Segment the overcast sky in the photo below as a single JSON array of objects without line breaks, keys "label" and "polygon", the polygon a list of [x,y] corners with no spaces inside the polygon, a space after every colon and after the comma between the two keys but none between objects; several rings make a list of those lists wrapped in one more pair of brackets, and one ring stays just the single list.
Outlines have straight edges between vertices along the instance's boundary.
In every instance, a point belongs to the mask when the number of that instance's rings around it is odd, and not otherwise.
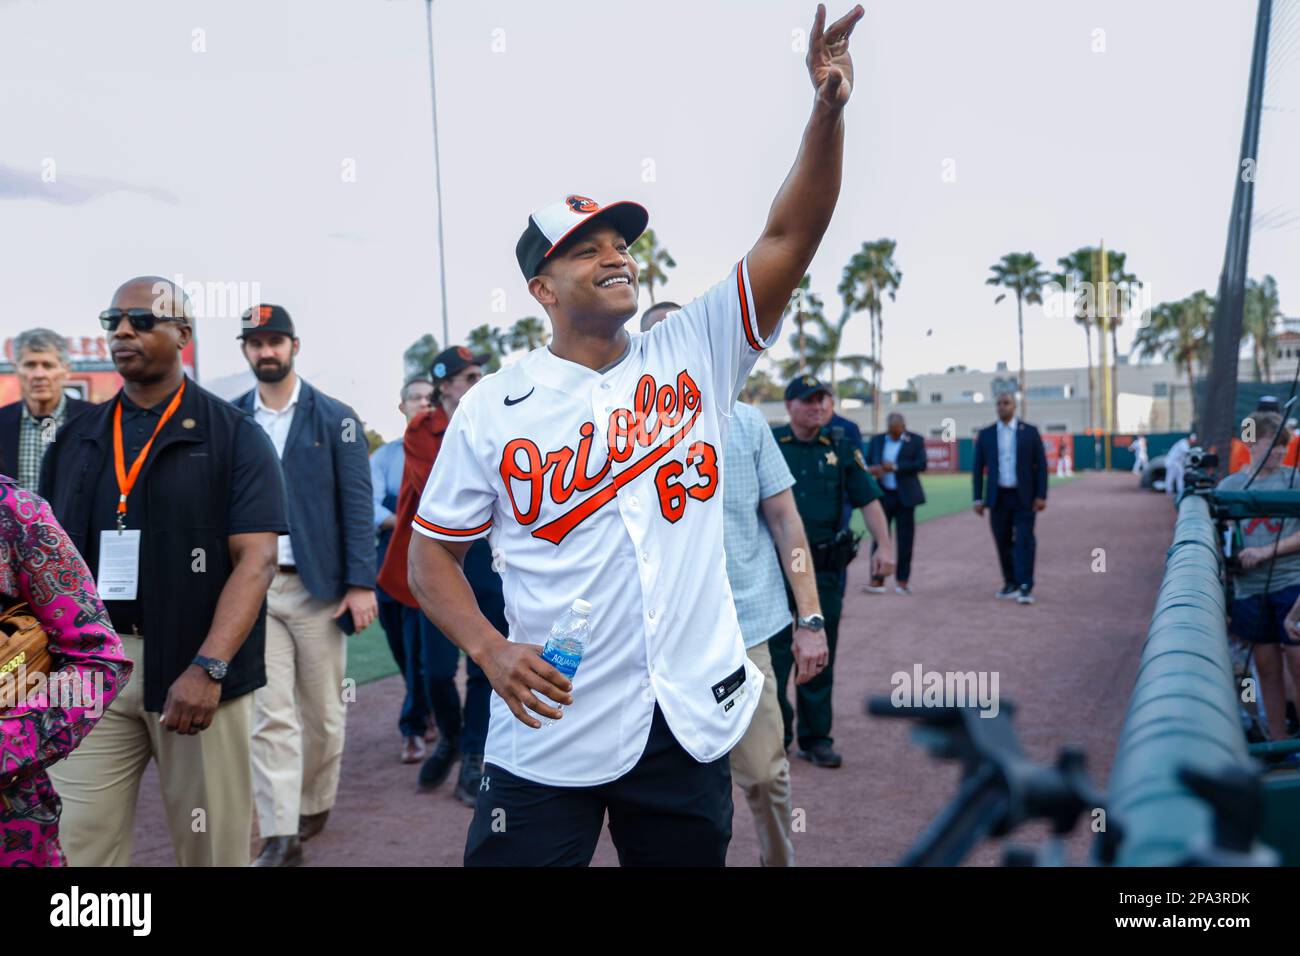
[{"label": "overcast sky", "polygon": [[[318,386],[349,401],[388,438],[397,435],[401,351],[426,330],[441,336],[425,9],[421,0],[52,2],[0,0],[0,291],[0,334],[45,324],[68,334],[95,334],[97,313],[123,278],[149,272],[212,284],[240,283],[292,311],[303,341],[298,369]],[[858,76],[847,112],[846,177],[837,214],[811,270],[814,288],[832,303],[842,264],[864,240],[894,237],[903,285],[885,311],[885,386],[957,363],[983,368],[1016,359],[1014,306],[983,284],[990,264],[1009,251],[1033,250],[1044,263],[1101,239],[1121,250],[1158,302],[1217,285],[1240,139],[1255,6],[1242,0],[1111,2],[871,2],[851,44]],[[434,8],[450,326],[454,342],[482,322],[503,326],[540,310],[528,295],[512,252],[529,210],[570,193],[644,201],[658,235],[679,263],[660,295],[684,302],[718,279],[752,244],[793,158],[812,96],[798,44],[816,5],[800,0],[668,0],[640,5],[564,0],[438,0]],[[1281,0],[1255,210],[1266,217],[1251,246],[1251,274],[1277,277],[1286,313],[1300,314],[1300,72],[1297,0]],[[1032,367],[1082,365],[1084,336],[1070,321],[1026,311],[1026,363]],[[236,315],[199,321],[203,378],[240,371]],[[845,352],[870,351],[865,316],[850,326]]]}]

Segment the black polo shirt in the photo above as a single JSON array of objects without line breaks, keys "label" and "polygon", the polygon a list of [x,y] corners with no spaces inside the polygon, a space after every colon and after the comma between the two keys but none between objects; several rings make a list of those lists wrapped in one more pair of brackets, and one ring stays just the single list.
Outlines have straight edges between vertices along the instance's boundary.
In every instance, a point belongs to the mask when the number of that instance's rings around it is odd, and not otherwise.
[{"label": "black polo shirt", "polygon": [[[288,529],[283,504],[275,495],[266,493],[265,482],[257,479],[268,464],[265,457],[266,444],[253,439],[234,442],[228,528],[230,534],[270,531],[286,533]],[[112,449],[113,427],[110,415],[107,439],[110,451],[96,488],[93,509],[92,535],[85,558],[92,575],[97,579],[101,531],[116,531],[119,491]],[[119,395],[122,406],[122,426],[124,466],[128,471],[154,432],[175,391],[151,408],[142,408],[131,401],[123,390]],[[136,601],[105,601],[104,605],[115,630],[120,634],[135,634],[143,631],[141,604],[148,596],[149,582],[142,577],[138,583]],[[159,441],[155,442],[127,501],[126,530],[143,530],[148,526],[145,488]],[[177,414],[164,427],[164,433],[183,426]],[[239,427],[255,430],[260,428],[251,418],[246,418]]]}]

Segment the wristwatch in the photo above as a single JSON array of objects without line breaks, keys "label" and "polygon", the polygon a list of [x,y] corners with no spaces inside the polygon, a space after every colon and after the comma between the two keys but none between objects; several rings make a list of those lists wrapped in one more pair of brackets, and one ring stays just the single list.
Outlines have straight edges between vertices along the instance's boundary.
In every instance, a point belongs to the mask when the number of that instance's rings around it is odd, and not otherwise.
[{"label": "wristwatch", "polygon": [[196,664],[202,668],[213,681],[220,681],[224,679],[228,670],[228,663],[219,659],[197,655],[191,663]]},{"label": "wristwatch", "polygon": [[825,620],[822,614],[818,613],[814,613],[806,617],[801,617],[797,618],[797,624],[799,628],[807,629],[813,631],[820,631],[824,629],[825,624]]}]

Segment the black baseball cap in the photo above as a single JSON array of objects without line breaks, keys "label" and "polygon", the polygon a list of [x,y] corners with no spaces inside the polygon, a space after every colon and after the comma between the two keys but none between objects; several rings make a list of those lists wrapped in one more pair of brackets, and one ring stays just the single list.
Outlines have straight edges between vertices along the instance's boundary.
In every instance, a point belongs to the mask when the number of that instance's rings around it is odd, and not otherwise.
[{"label": "black baseball cap", "polygon": [[648,212],[642,205],[629,201],[619,201],[603,206],[586,196],[568,195],[564,200],[554,203],[532,213],[516,247],[516,259],[527,281],[536,276],[545,260],[567,239],[582,227],[596,221],[605,222],[619,231],[630,246],[643,233],[648,222]]},{"label": "black baseball cap", "polygon": [[446,349],[436,356],[430,368],[430,375],[435,383],[448,380],[470,365],[485,366],[492,357],[486,353],[476,355],[462,345]]},{"label": "black baseball cap", "polygon": [[788,385],[785,391],[784,398],[788,401],[806,398],[818,392],[831,393],[831,389],[812,375],[798,375]]},{"label": "black baseball cap", "polygon": [[242,339],[254,332],[275,332],[285,334],[292,337],[296,335],[293,322],[287,310],[278,305],[265,304],[246,309],[241,317],[242,331],[238,338]]}]

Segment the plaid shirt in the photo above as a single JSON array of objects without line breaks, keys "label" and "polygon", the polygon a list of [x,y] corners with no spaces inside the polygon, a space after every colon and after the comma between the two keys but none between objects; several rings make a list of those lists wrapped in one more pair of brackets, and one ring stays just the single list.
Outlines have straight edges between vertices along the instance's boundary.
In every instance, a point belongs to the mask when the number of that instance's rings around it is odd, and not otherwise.
[{"label": "plaid shirt", "polygon": [[[45,420],[54,419],[56,430],[64,424],[67,413],[67,398],[64,394],[52,415],[42,418],[36,418],[31,414],[25,401],[21,402],[21,415],[19,433],[18,458],[19,458],[17,479],[20,486],[28,491],[37,491],[43,458],[49,444],[42,434]],[[52,433],[49,440],[53,440]]]},{"label": "plaid shirt", "polygon": [[772,637],[793,622],[775,545],[760,510],[761,501],[792,487],[796,483],[767,423],[758,409],[737,401],[733,409],[723,460],[724,546],[728,576],[745,645],[749,649]]}]

